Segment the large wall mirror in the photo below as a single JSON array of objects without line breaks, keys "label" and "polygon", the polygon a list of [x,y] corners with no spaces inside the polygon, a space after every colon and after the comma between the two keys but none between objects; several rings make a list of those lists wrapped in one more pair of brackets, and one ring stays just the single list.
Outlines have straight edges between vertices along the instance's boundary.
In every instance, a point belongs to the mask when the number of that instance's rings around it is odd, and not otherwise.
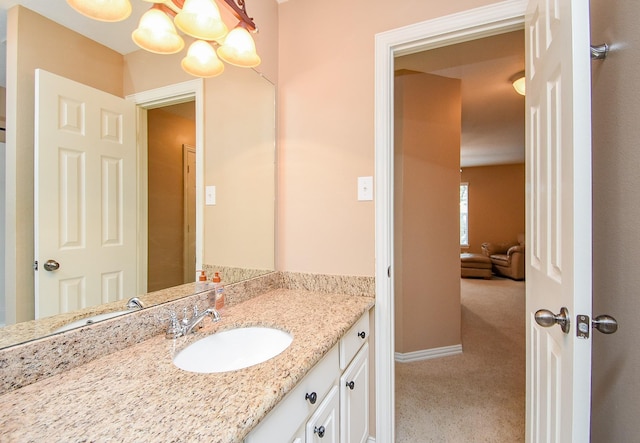
[{"label": "large wall mirror", "polygon": [[[138,249],[138,280],[136,293],[121,295],[117,302],[110,302],[102,307],[81,310],[40,319],[35,319],[34,256],[34,178],[33,67],[40,68],[115,95],[132,97],[151,88],[137,88],[138,83],[168,87],[191,78],[176,76],[154,82],[136,80],[136,63],[108,50],[104,65],[97,66],[79,61],[69,68],[69,40],[77,51],[78,41],[85,45],[83,37],[23,7],[18,7],[19,14],[9,13],[8,48],[20,53],[20,64],[7,77],[7,98],[18,97],[18,107],[9,99],[7,105],[8,121],[15,121],[15,134],[7,134],[7,164],[5,177],[7,184],[5,275],[7,282],[0,301],[5,326],[1,329],[0,349],[54,333],[48,325],[59,326],[62,319],[74,319],[106,309],[121,311],[130,297],[139,297],[146,306],[191,294],[199,288],[185,282],[195,282],[197,269],[221,273],[226,284],[274,271],[275,265],[275,86],[256,71],[229,67],[221,77],[204,80],[201,96],[188,95],[138,107],[137,130],[143,134],[137,146],[145,145],[138,163],[138,187],[149,187],[140,194],[138,221],[142,240]],[[199,161],[196,196],[184,189],[189,162]],[[199,236],[189,237],[184,220],[192,213]],[[144,71],[164,75],[163,68],[150,65],[150,59],[144,59]],[[27,48],[27,44],[42,45],[43,40],[56,41],[56,45],[35,50]],[[215,190],[215,204],[205,204],[205,188]],[[159,298],[145,293],[177,287]],[[122,85],[127,82],[137,86],[133,93],[125,94]],[[84,49],[95,59],[97,50],[87,45]],[[34,59],[46,51],[46,60]],[[17,46],[12,39],[20,39]]]}]

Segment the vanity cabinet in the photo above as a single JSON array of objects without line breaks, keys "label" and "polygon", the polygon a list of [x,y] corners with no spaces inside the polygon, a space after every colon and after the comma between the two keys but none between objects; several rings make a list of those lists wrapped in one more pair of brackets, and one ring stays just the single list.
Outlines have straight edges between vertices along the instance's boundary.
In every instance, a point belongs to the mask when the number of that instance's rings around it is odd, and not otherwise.
[{"label": "vanity cabinet", "polygon": [[306,443],[340,443],[340,418],[339,409],[340,405],[339,398],[339,390],[337,386],[334,386],[324,399],[322,403],[308,421],[306,427]]},{"label": "vanity cabinet", "polygon": [[368,420],[369,414],[369,312],[366,312],[328,353],[323,358],[267,416],[245,439],[245,443],[359,443],[366,442],[369,434]]},{"label": "vanity cabinet", "polygon": [[341,441],[347,443],[362,443],[366,442],[369,436],[368,420],[369,414],[369,354],[368,343],[365,343],[362,348],[341,377],[339,385],[340,387]]}]

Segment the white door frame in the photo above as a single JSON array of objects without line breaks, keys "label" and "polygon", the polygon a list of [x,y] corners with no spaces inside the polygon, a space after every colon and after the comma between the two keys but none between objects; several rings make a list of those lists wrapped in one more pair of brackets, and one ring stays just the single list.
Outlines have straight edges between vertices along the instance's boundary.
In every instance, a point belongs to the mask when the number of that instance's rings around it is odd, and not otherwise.
[{"label": "white door frame", "polygon": [[502,2],[376,34],[375,39],[375,170],[376,184],[375,207],[375,237],[376,253],[375,278],[376,284],[375,332],[376,404],[376,442],[395,442],[395,416],[394,329],[394,305],[393,282],[393,242],[393,137],[394,57],[431,49],[523,28],[527,0],[508,0]]},{"label": "white door frame", "polygon": [[204,226],[203,222],[204,172],[204,86],[203,79],[196,79],[129,95],[125,99],[135,102],[138,107],[137,120],[138,181],[137,185],[138,199],[138,267],[137,271],[138,281],[138,293],[143,294],[147,292],[148,240],[147,236],[148,218],[148,190],[147,125],[146,110],[195,100],[196,141],[195,145],[196,153],[196,270],[201,268],[203,256],[203,240]]}]

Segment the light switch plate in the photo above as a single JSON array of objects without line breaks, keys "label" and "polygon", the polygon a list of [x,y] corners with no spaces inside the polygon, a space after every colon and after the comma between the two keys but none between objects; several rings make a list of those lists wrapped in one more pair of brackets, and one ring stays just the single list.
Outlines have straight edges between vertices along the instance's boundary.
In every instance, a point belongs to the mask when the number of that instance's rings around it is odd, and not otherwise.
[{"label": "light switch plate", "polygon": [[367,176],[365,177],[358,177],[358,201],[373,201],[373,176]]},{"label": "light switch plate", "polygon": [[208,205],[215,205],[216,203],[216,187],[214,186],[206,186],[205,189],[205,204]]}]

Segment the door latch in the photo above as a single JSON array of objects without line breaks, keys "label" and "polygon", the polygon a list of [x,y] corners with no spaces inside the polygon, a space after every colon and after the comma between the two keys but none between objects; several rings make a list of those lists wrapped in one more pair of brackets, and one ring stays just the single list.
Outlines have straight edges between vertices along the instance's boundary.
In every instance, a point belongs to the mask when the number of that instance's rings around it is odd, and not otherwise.
[{"label": "door latch", "polygon": [[607,315],[600,315],[595,317],[590,323],[589,316],[583,315],[578,315],[576,319],[577,325],[577,333],[576,331],[577,338],[588,339],[590,334],[590,329],[594,328],[605,334],[612,334],[616,332],[618,328],[617,320],[611,316]]},{"label": "door latch", "polygon": [[38,271],[38,261],[36,261],[38,260],[34,261],[34,270],[37,271]]}]

